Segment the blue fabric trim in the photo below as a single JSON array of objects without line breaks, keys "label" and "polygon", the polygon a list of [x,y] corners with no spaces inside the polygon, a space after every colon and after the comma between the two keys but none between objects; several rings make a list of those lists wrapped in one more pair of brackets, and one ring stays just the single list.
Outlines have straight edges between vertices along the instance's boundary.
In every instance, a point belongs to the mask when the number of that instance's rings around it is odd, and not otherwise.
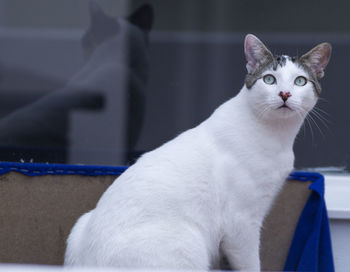
[{"label": "blue fabric trim", "polygon": [[119,175],[123,173],[128,167],[122,166],[101,166],[79,165],[56,164],[34,163],[26,163],[4,162],[0,162],[0,175],[7,173],[12,171],[24,174],[28,176],[56,175],[80,175],[89,176],[112,175]]},{"label": "blue fabric trim", "polygon": [[331,241],[328,218],[326,206],[324,198],[324,178],[321,174],[305,172],[293,172],[288,179],[302,181],[313,181],[309,187],[312,191],[308,200],[300,216],[294,235],[285,265],[284,271],[303,271],[334,272],[334,265]]}]

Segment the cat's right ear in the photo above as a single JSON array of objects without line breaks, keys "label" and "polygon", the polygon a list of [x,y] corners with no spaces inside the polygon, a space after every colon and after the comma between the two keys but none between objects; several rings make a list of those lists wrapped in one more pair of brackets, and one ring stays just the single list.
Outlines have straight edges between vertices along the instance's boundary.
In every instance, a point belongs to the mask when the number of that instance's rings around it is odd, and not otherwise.
[{"label": "cat's right ear", "polygon": [[251,34],[248,34],[245,38],[244,46],[244,50],[247,63],[246,66],[247,70],[249,74],[253,74],[259,67],[260,65],[265,63],[268,61],[273,59],[273,55],[260,40],[255,36]]},{"label": "cat's right ear", "polygon": [[144,4],[135,10],[127,19],[133,24],[137,26],[143,30],[143,31],[148,32],[151,30],[153,23],[153,17],[154,17],[153,13],[153,9],[151,5],[149,4]]}]

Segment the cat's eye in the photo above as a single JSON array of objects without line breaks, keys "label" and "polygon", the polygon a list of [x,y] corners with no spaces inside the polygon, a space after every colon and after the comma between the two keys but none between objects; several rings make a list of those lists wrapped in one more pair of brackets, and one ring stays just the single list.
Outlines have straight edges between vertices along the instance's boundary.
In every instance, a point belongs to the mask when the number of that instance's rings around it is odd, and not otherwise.
[{"label": "cat's eye", "polygon": [[271,85],[275,83],[276,81],[275,77],[273,75],[267,74],[269,75],[265,75],[263,78],[263,81],[267,84]]},{"label": "cat's eye", "polygon": [[307,80],[306,78],[302,76],[298,76],[295,80],[295,82],[294,80],[295,85],[299,86],[303,86],[306,85],[307,81]]}]

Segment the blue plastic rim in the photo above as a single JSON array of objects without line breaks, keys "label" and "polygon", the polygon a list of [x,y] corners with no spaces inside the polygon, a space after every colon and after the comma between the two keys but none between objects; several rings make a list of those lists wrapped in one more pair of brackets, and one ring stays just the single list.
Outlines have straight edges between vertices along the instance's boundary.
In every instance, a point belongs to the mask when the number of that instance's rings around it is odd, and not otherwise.
[{"label": "blue plastic rim", "polygon": [[37,163],[26,163],[4,162],[0,162],[0,175],[7,173],[12,171],[24,174],[28,176],[56,175],[82,175],[89,176],[112,175],[119,175],[123,173],[127,168],[126,166],[114,166],[82,165],[53,164]]}]

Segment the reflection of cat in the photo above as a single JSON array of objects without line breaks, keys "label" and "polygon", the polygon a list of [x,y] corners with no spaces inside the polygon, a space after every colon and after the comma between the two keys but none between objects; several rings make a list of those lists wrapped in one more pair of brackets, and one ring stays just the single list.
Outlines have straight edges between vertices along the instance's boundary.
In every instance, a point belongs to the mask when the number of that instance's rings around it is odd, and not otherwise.
[{"label": "reflection of cat", "polygon": [[[148,34],[151,28],[153,20],[153,12],[151,6],[147,5],[143,5],[133,12],[126,20],[122,18],[113,18],[104,13],[98,5],[94,2],[90,2],[90,12],[91,20],[90,27],[83,37],[82,44],[87,60],[86,68],[90,69],[92,72],[104,71],[105,75],[101,74],[101,79],[111,72],[115,74],[111,80],[114,80],[108,88],[111,88],[113,92],[120,93],[121,97],[115,98],[118,100],[122,97],[121,90],[126,87],[126,106],[126,127],[127,125],[126,142],[127,149],[130,153],[138,138],[143,120],[145,104],[145,95],[144,91],[148,80],[149,64],[148,41]],[[104,81],[104,85],[108,86],[108,81]]]},{"label": "reflection of cat", "polygon": [[259,247],[262,222],[274,199],[293,167],[294,158],[293,149],[294,140],[306,116],[316,103],[321,91],[319,81],[330,58],[331,48],[327,43],[320,44],[300,58],[292,58],[284,55],[275,57],[259,39],[252,35],[247,35],[245,42],[245,53],[248,73],[244,85],[239,94],[222,105],[206,120],[196,127],[187,131],[155,150],[145,154],[110,186],[100,199],[95,208],[81,217],[73,228],[68,239],[65,261],[67,265],[115,266],[125,268],[203,270],[215,268],[220,259],[220,251],[226,256],[232,268],[237,270],[260,271]]},{"label": "reflection of cat", "polygon": [[[64,87],[54,91],[33,103],[10,114],[0,121],[0,145],[3,150],[9,150],[9,155],[5,157],[4,152],[0,153],[0,160],[19,160],[19,157],[12,157],[13,153],[18,152],[20,158],[27,160],[32,158],[36,161],[66,162],[66,150],[71,143],[68,134],[70,127],[70,112],[81,109],[88,110],[105,109],[107,104],[114,101],[106,101],[108,93],[116,93],[125,91],[127,95],[130,123],[128,130],[129,147],[133,146],[136,141],[142,120],[144,103],[144,90],[148,74],[148,46],[147,35],[152,23],[152,10],[150,6],[146,5],[139,8],[126,20],[121,18],[114,19],[104,14],[97,4],[90,2],[91,25],[82,40],[82,45],[87,56],[87,62],[69,81]],[[60,152],[58,156],[51,153]],[[126,83],[120,84],[121,80]]]}]

